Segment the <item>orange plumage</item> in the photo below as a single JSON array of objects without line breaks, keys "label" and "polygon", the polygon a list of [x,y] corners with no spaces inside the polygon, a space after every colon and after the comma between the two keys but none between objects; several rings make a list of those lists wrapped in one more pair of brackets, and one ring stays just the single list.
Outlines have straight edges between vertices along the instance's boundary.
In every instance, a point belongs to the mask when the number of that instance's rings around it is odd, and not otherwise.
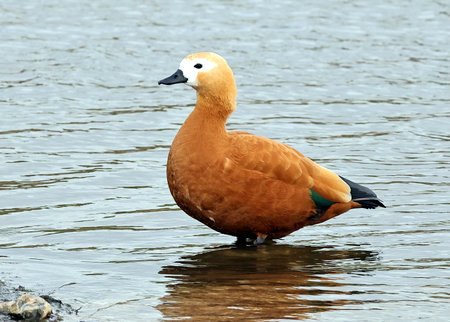
[{"label": "orange plumage", "polygon": [[257,136],[244,132],[228,132],[225,127],[228,116],[235,110],[236,88],[233,73],[224,59],[215,53],[199,53],[185,57],[175,74],[161,81],[160,84],[186,83],[197,90],[197,104],[177,134],[170,149],[167,166],[167,177],[170,190],[177,204],[189,215],[215,230],[225,234],[236,236],[240,240],[247,238],[256,239],[258,244],[266,238],[273,239],[283,237],[305,226],[319,223],[358,207],[372,208],[384,206],[372,191],[337,175],[312,161],[291,147],[266,138]]}]

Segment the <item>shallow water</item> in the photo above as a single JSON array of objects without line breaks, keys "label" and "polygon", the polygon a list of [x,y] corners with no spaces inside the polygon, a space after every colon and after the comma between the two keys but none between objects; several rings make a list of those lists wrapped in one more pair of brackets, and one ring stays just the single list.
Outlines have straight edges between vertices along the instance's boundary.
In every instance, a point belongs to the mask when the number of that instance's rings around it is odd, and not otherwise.
[{"label": "shallow water", "polygon": [[[277,320],[363,321],[414,320],[445,321],[450,307],[449,130],[450,109],[449,4],[445,1],[325,1],[296,1],[260,2],[218,1],[206,4],[201,1],[102,1],[31,1],[27,2],[3,1],[0,5],[0,210],[0,278],[10,285],[22,285],[39,293],[49,294],[78,309],[78,314],[63,314],[65,321],[134,321],[173,320],[179,318],[258,321]],[[235,72],[239,88],[238,111],[231,117],[228,128],[246,130],[288,143],[325,166],[376,191],[389,208],[373,210],[355,210],[323,224],[298,231],[273,245],[245,249],[233,247],[233,238],[212,231],[180,212],[171,197],[165,181],[165,162],[171,140],[193,106],[195,94],[186,86],[158,87],[156,81],[172,73],[186,54],[202,50],[217,51],[227,58]]]}]

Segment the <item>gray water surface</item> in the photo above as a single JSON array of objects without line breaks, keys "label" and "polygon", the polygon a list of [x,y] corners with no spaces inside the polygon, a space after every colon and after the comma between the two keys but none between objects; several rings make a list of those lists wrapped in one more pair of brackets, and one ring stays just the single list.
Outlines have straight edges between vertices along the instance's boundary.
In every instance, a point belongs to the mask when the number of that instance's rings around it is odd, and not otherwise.
[{"label": "gray water surface", "polygon": [[[150,321],[189,318],[193,321],[276,321],[299,320],[332,321],[446,321],[450,310],[449,124],[450,116],[450,3],[446,1],[210,1],[11,1],[0,3],[0,279],[11,285],[21,285],[38,293],[47,293],[78,309],[78,314],[62,313],[64,321]],[[238,109],[229,121],[229,128],[249,131],[287,143],[339,174],[372,188],[389,208],[352,211],[323,224],[303,229],[271,245],[245,249],[233,247],[234,239],[210,230],[181,212],[169,194],[165,177],[165,164],[170,143],[195,102],[195,93],[186,86],[157,87],[157,81],[173,73],[184,56],[196,51],[215,51],[226,57],[236,74],[239,90]]]}]

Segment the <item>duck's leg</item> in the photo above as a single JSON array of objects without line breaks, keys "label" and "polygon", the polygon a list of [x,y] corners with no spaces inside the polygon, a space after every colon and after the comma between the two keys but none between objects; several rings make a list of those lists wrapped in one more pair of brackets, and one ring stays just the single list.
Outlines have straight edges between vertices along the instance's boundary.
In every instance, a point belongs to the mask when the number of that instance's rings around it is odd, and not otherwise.
[{"label": "duck's leg", "polygon": [[257,237],[254,241],[253,244],[256,246],[260,245],[264,243],[267,237],[267,234],[263,234],[259,233],[258,232]]},{"label": "duck's leg", "polygon": [[240,246],[248,244],[247,243],[247,238],[244,236],[237,236],[236,243],[235,241],[236,245]]}]

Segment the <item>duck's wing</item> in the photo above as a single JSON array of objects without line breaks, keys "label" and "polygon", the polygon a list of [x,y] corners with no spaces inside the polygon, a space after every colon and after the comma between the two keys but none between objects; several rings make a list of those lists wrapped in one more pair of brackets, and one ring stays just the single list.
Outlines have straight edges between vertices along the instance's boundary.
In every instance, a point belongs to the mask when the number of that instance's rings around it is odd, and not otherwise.
[{"label": "duck's wing", "polygon": [[338,202],[347,202],[351,200],[350,188],[348,184],[342,180],[339,176],[309,159],[291,147],[266,138],[257,136],[244,132],[229,132],[230,145],[227,154],[227,158],[233,162],[233,166],[255,171],[259,172],[263,175],[282,181],[288,184],[295,185],[301,188],[306,188],[310,189],[311,196],[317,205],[325,207]]}]

